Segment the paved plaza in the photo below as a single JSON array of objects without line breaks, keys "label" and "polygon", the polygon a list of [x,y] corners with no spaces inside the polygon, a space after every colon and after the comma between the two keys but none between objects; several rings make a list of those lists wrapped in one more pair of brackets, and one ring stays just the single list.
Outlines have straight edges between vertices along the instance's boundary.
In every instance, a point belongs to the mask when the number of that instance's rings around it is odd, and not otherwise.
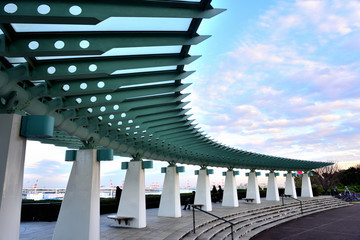
[{"label": "paved plaza", "polygon": [[[185,232],[192,229],[192,210],[182,210],[182,218],[157,217],[158,209],[147,209],[147,227],[140,229],[121,228],[112,226],[114,221],[107,219],[108,213],[100,216],[101,239],[177,239]],[[20,239],[23,240],[45,240],[52,239],[52,237],[56,222],[21,222]],[[236,212],[246,211],[252,209],[275,205],[281,205],[281,202],[267,201],[265,199],[261,199],[263,203],[259,204],[246,203],[240,199],[238,208],[228,207],[222,207],[220,203],[213,203],[213,209],[212,213],[216,215],[227,215]],[[314,216],[322,216],[322,214],[329,214],[334,217],[340,215],[343,227],[346,223],[342,221],[346,221],[349,216],[353,217],[360,214],[360,205],[358,204],[356,208],[352,207],[348,208],[343,208],[317,214]],[[196,212],[196,222],[197,224],[213,218],[200,212]],[[354,223],[357,227],[358,231],[355,233],[358,238],[349,238],[352,239],[360,239],[360,228],[358,228],[360,224],[360,217]],[[305,219],[311,219],[304,222],[315,227],[313,220],[313,215],[302,218]],[[305,231],[302,227],[295,224],[295,228]],[[270,233],[271,230],[264,234],[260,239],[267,239],[265,234]],[[318,230],[322,229],[310,228],[307,231]],[[286,203],[288,203],[295,200],[286,199]],[[298,198],[301,200],[305,200],[309,198]],[[277,239],[274,234],[271,239]],[[285,224],[292,224],[295,221],[293,221]],[[346,211],[351,213],[341,214]],[[336,215],[332,215],[335,211],[337,211]],[[295,231],[293,226],[291,231]],[[327,221],[325,217],[323,221]],[[283,238],[286,239],[293,239],[291,238]],[[282,225],[276,228],[280,228]]]},{"label": "paved plaza", "polygon": [[253,238],[253,240],[301,240],[306,239],[310,240],[314,239],[319,240],[360,240],[360,203],[354,203],[353,206],[331,210],[313,214],[285,223],[261,233]]},{"label": "paved plaza", "polygon": [[[175,239],[183,233],[192,228],[192,210],[182,210],[182,217],[180,218],[158,217],[158,208],[146,209],[147,217],[147,227],[140,229],[121,228],[111,226],[115,223],[113,220],[107,219],[107,216],[112,214],[104,214],[100,216],[101,239],[147,239]],[[20,240],[47,240],[52,239],[52,237],[56,222],[22,222],[20,232]],[[261,204],[256,204],[246,203],[242,200],[239,201],[239,208],[227,207],[222,207],[220,203],[213,203],[213,209],[212,213],[216,215],[226,215],[236,211],[237,212],[245,211],[251,209],[273,205],[281,205],[281,201],[279,202],[267,201],[263,198]],[[213,217],[204,214],[200,212],[196,212],[196,224]],[[289,202],[293,200],[285,200]]]}]

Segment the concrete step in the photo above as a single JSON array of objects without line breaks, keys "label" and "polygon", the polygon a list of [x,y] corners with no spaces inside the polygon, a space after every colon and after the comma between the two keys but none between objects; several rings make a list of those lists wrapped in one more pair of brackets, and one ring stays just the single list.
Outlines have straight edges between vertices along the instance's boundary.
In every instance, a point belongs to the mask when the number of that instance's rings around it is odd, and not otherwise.
[{"label": "concrete step", "polygon": [[[249,239],[262,231],[263,231],[270,228],[285,222],[293,220],[298,218],[301,217],[319,212],[337,208],[342,207],[349,206],[349,204],[327,204],[325,205],[320,206],[318,205],[313,207],[313,208],[305,210],[303,214],[294,215],[290,215],[286,217],[282,218],[277,221],[269,221],[262,224],[253,226],[250,228],[246,229],[246,234],[236,235],[235,239],[239,239],[237,238],[241,237],[241,239]],[[230,239],[228,234],[226,239]]]},{"label": "concrete step", "polygon": [[[282,223],[295,219],[299,217],[334,208],[342,207],[352,205],[339,199],[331,198],[325,198],[321,199],[311,199],[302,201],[303,207],[303,213],[301,215],[299,203],[294,200],[290,202],[285,202],[284,207],[280,204],[278,205],[234,213],[223,217],[224,218],[234,223],[234,239],[242,238],[248,238],[255,235],[264,230]],[[212,219],[201,223],[196,226],[196,231],[195,235],[191,230],[187,232],[178,239],[188,240],[189,239],[193,240],[224,239],[230,239],[231,233],[230,224],[222,221],[223,220]]]},{"label": "concrete step", "polygon": [[[307,212],[302,215],[298,215],[294,216],[278,221],[265,225],[253,230],[246,235],[241,238],[245,240],[250,239],[258,234],[263,231],[276,226],[283,223],[296,219],[301,217],[319,212],[328,210],[333,209],[344,207],[348,207],[349,205],[345,204],[347,205],[342,205],[334,206],[330,208],[326,208],[318,209],[317,211]],[[229,237],[228,239],[230,239]]]},{"label": "concrete step", "polygon": [[[290,204],[282,207],[281,205],[270,207],[264,208],[248,211],[235,213],[230,215],[224,216],[225,219],[234,223],[235,224],[239,224],[246,221],[250,221],[258,218],[265,215],[275,214],[279,212],[287,211],[288,208],[293,208],[297,209],[299,207],[292,205],[294,204]],[[203,235],[211,237],[214,233],[221,231],[230,231],[230,225],[230,224],[225,222],[221,220],[218,220],[214,218],[214,220],[202,223],[196,226],[196,233],[190,232],[185,236],[181,239],[207,239],[208,237],[197,238]],[[229,228],[229,230],[224,230],[225,228]]]}]

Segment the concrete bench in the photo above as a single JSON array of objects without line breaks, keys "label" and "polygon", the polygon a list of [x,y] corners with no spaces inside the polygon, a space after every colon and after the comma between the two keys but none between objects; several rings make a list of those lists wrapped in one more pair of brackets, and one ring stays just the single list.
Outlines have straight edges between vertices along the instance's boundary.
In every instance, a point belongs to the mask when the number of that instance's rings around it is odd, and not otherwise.
[{"label": "concrete bench", "polygon": [[106,218],[111,219],[117,221],[120,225],[122,220],[126,221],[125,222],[125,225],[128,225],[128,221],[132,220],[135,218],[133,217],[128,217],[113,215],[111,215]]},{"label": "concrete bench", "polygon": [[249,202],[252,202],[256,199],[250,198],[244,198],[245,201],[247,202],[251,201]]}]

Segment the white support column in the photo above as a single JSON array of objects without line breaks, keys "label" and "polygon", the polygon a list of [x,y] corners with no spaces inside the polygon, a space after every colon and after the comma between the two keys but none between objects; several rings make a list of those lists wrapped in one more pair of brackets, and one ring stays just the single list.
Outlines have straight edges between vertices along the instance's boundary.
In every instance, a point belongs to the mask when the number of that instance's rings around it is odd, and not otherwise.
[{"label": "white support column", "polygon": [[202,210],[208,211],[212,211],[212,206],[210,190],[210,181],[209,176],[207,173],[207,169],[200,169],[199,172],[197,182],[194,204],[202,204],[203,206]]},{"label": "white support column", "polygon": [[173,217],[181,217],[181,209],[180,196],[179,177],[179,173],[177,173],[177,169],[176,166],[168,166],[166,169],[165,177],[163,186],[163,190],[161,196],[159,209],[158,214],[158,216]]},{"label": "white support column", "polygon": [[225,184],[224,189],[224,194],[222,204],[222,206],[233,207],[238,207],[239,205],[237,193],[236,182],[234,172],[233,170],[230,170],[226,172]]},{"label": "white support column", "polygon": [[270,172],[268,176],[268,182],[266,196],[266,200],[269,201],[279,201],[280,199],[279,194],[278,187],[275,174],[274,172]]},{"label": "white support column", "polygon": [[254,199],[254,203],[260,204],[261,203],[260,196],[259,188],[257,179],[255,171],[251,171],[249,174],[248,179],[247,190],[246,194],[246,198],[252,198]]},{"label": "white support column", "polygon": [[295,182],[291,172],[288,172],[286,176],[285,189],[285,195],[290,195],[294,198],[297,198],[296,188],[295,186]]},{"label": "white support column", "polygon": [[53,240],[74,239],[95,240],[100,239],[100,163],[97,159],[97,151],[94,149],[78,150],[77,152],[76,159],[73,164],[66,190],[66,191],[54,232]]},{"label": "white support column", "polygon": [[121,223],[119,226],[134,228],[142,228],[146,227],[146,216],[145,193],[145,172],[142,166],[143,161],[139,160],[135,161],[130,161],[128,164],[128,168],[126,173],[124,185],[117,214],[117,216],[126,217],[133,217],[134,219],[128,222],[128,225],[125,224],[125,221],[121,221]]},{"label": "white support column", "polygon": [[311,183],[311,182],[309,174],[304,172],[302,178],[302,182],[301,197],[308,197],[312,198],[313,196],[312,188]]},{"label": "white support column", "polygon": [[26,139],[19,136],[21,123],[21,116],[14,114],[0,114],[0,239],[19,239],[21,210],[22,192],[23,182],[24,164],[26,143]]}]

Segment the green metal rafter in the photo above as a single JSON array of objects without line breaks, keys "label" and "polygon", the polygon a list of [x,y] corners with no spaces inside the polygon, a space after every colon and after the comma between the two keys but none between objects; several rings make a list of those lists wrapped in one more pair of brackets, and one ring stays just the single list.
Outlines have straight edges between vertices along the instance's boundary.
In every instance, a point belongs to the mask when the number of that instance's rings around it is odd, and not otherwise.
[{"label": "green metal rafter", "polygon": [[[140,154],[145,158],[173,162],[221,167],[278,170],[309,170],[329,165],[329,163],[298,160],[253,153],[225,146],[213,140],[201,131],[187,113],[185,98],[188,94],[181,93],[188,85],[181,82],[194,71],[184,71],[184,67],[200,57],[188,55],[191,47],[205,40],[210,36],[200,36],[197,31],[203,19],[210,18],[224,11],[220,9],[213,9],[209,0],[202,0],[198,2],[150,0],[61,1],[45,1],[38,3],[28,0],[21,1],[0,1],[0,26],[3,33],[0,37],[0,111],[4,113],[16,112],[25,115],[49,115],[55,117],[55,133],[53,137],[39,140],[46,143],[73,148],[84,148],[87,141],[100,148],[112,148],[117,155],[128,156]],[[141,23],[144,30],[140,29],[108,30],[103,26],[114,20],[125,20],[130,17],[133,21]],[[184,29],[163,30],[158,26],[150,26],[148,31],[145,25],[148,19],[161,20],[165,25],[167,21],[183,19]],[[26,24],[28,30],[21,30],[21,24]],[[163,48],[172,47],[170,51]]]}]

